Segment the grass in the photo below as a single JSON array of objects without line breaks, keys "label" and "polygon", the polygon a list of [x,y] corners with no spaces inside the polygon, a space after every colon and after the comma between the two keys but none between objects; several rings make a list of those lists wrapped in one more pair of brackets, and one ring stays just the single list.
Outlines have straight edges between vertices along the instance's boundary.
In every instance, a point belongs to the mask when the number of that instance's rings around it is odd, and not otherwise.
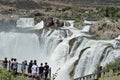
[{"label": "grass", "polygon": [[7,70],[0,68],[0,80],[30,80],[28,78],[21,75],[14,76],[13,73],[14,72],[10,72]]}]

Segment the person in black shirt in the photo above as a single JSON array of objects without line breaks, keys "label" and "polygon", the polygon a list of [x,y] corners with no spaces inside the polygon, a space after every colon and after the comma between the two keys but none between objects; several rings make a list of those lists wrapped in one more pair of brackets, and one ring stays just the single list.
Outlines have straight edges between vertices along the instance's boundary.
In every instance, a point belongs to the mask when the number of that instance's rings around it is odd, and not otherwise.
[{"label": "person in black shirt", "polygon": [[3,62],[3,65],[5,69],[7,69],[8,63],[8,61],[6,57],[5,58]]},{"label": "person in black shirt", "polygon": [[46,61],[44,68],[45,72],[45,80],[47,80],[49,71],[49,65],[48,67],[47,63]]},{"label": "person in black shirt", "polygon": [[37,60],[34,60],[34,64],[38,65],[37,64]]},{"label": "person in black shirt", "polygon": [[33,64],[33,60],[32,59],[29,63],[28,68],[28,73],[30,76],[32,71],[31,70]]},{"label": "person in black shirt", "polygon": [[14,58],[11,58],[10,65],[10,69],[13,70],[13,66]]},{"label": "person in black shirt", "polygon": [[44,70],[43,63],[39,64],[42,66],[39,67],[39,71],[40,79],[41,80],[43,79],[43,74]]}]

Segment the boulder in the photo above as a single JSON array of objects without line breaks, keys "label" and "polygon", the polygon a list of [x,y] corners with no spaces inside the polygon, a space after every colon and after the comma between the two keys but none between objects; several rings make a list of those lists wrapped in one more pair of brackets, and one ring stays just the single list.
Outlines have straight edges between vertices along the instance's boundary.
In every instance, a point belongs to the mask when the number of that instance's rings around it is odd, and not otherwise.
[{"label": "boulder", "polygon": [[45,19],[44,17],[45,27],[52,27],[50,26],[60,27],[64,26],[64,21],[56,19],[57,18],[50,17],[46,17]]}]

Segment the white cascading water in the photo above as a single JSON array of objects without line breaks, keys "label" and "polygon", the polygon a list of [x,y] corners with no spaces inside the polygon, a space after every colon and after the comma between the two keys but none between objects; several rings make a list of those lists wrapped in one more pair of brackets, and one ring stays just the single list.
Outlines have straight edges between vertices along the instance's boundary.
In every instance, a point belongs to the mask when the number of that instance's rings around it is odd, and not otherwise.
[{"label": "white cascading water", "polygon": [[[40,30],[41,31],[39,35],[35,33],[31,32],[27,33],[23,32],[16,32],[18,31],[12,32],[0,32],[0,59],[4,59],[4,57],[8,57],[8,59],[11,59],[13,57],[17,58],[19,62],[23,61],[24,60],[34,60],[36,59],[38,63],[38,65],[42,62],[48,62],[48,63],[52,69],[52,73],[54,74],[59,68],[58,74],[56,78],[56,80],[72,80],[75,78],[93,73],[99,65],[100,66],[104,66],[108,63],[113,61],[117,58],[120,57],[120,45],[116,45],[119,44],[120,44],[120,37],[117,38],[112,40],[94,40],[92,36],[93,35],[88,34],[90,29],[90,26],[83,26],[85,27],[81,30],[74,28],[73,23],[73,21],[67,21],[72,25],[68,27],[66,26],[54,30],[50,28],[45,28],[41,27]],[[43,26],[44,25],[38,24],[36,25],[39,26]],[[26,20],[28,21],[26,22],[32,22],[30,21]],[[22,23],[18,25],[23,25]]]},{"label": "white cascading water", "polygon": [[[0,35],[0,45],[1,43],[0,47],[1,55],[3,56],[0,56],[2,60],[5,56],[9,58],[9,59],[13,57],[14,57],[18,59],[18,61],[21,61],[25,59],[32,60],[30,59],[39,59],[39,57],[42,56],[38,54],[40,53],[40,51],[38,36],[36,34],[32,33],[31,34],[29,33],[22,33],[6,32],[1,32]],[[39,56],[38,56],[35,58],[34,58],[35,56],[35,55],[39,55]]]},{"label": "white cascading water", "polygon": [[33,27],[34,25],[34,18],[21,18],[17,20],[17,25],[15,26],[24,28],[29,27]]}]

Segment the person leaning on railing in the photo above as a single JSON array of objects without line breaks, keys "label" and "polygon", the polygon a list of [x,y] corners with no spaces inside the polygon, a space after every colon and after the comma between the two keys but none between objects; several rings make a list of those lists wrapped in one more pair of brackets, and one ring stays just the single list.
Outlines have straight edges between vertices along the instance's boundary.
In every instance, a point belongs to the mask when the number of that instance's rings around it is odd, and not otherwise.
[{"label": "person leaning on railing", "polygon": [[22,62],[21,67],[22,74],[25,75],[27,63],[26,59],[25,61]]}]

